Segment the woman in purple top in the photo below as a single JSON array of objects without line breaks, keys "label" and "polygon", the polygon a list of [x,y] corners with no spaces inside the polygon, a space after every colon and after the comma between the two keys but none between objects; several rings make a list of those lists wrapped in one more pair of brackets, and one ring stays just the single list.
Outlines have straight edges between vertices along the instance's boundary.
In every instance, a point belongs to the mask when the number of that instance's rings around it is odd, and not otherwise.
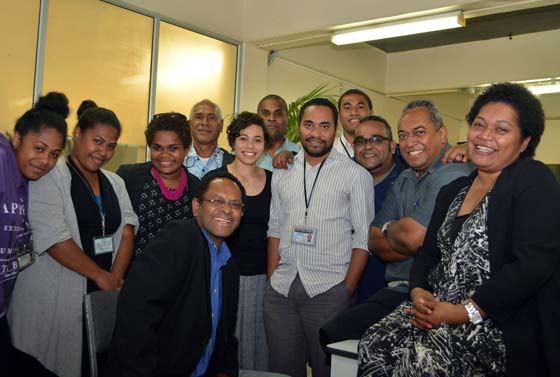
[{"label": "woman in purple top", "polygon": [[67,126],[65,120],[69,112],[67,99],[64,94],[52,92],[40,98],[36,105],[21,116],[16,123],[13,136],[10,141],[0,132],[0,375],[18,375],[53,376],[34,359],[18,350],[11,345],[9,328],[6,315],[12,291],[18,272],[34,262],[31,243],[31,234],[27,217],[28,195],[28,181],[39,179],[53,168],[64,146],[67,134]]}]

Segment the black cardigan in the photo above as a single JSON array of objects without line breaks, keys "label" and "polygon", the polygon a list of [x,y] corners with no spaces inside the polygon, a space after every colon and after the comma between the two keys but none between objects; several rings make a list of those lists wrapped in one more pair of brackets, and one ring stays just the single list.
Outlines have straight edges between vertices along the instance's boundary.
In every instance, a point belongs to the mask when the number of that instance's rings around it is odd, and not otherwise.
[{"label": "black cardigan", "polygon": [[[491,275],[476,291],[472,298],[502,330],[506,347],[506,364],[508,376],[558,376],[560,367],[560,186],[548,167],[535,160],[523,158],[503,170],[490,194],[488,214],[488,229]],[[459,178],[441,189],[423,245],[418,252],[411,271],[410,288],[419,287],[432,291],[427,282],[427,277],[433,267],[439,262],[440,256],[436,243],[437,232],[444,219],[451,202],[462,188],[470,184],[476,176],[476,171],[468,177]]]},{"label": "black cardigan", "polygon": [[[135,211],[137,211],[141,195],[145,182],[152,177],[150,171],[153,166],[151,162],[144,162],[146,163],[129,164],[121,165],[116,172],[120,176],[122,177],[125,183],[127,191],[131,200],[132,205]],[[197,177],[189,173],[186,168],[184,168],[187,174],[187,192],[190,197],[193,198],[199,187],[200,181]]]},{"label": "black cardigan", "polygon": [[[211,336],[210,265],[210,253],[207,242],[195,219],[170,221],[160,233],[146,248],[132,266],[119,297],[116,322],[111,349],[103,376],[148,376],[153,377],[190,376],[198,363]],[[205,376],[216,376],[220,371],[232,377],[238,376],[237,341],[234,336],[239,288],[239,273],[232,259],[222,268],[222,310],[213,352]]]}]

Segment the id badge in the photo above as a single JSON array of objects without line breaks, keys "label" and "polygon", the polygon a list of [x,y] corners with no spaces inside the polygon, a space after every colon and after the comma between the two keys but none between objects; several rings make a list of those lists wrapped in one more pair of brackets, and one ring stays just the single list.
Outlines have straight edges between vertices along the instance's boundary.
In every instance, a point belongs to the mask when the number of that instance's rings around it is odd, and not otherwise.
[{"label": "id badge", "polygon": [[21,271],[26,268],[35,262],[35,255],[33,250],[32,241],[20,246],[16,250],[17,259],[18,265],[18,270]]},{"label": "id badge", "polygon": [[315,246],[317,233],[316,229],[307,227],[299,226],[294,226],[292,234],[292,243],[296,244],[300,244],[310,246]]},{"label": "id badge", "polygon": [[94,254],[96,255],[100,255],[113,252],[113,242],[112,237],[113,236],[110,235],[106,236],[93,237],[94,247]]}]

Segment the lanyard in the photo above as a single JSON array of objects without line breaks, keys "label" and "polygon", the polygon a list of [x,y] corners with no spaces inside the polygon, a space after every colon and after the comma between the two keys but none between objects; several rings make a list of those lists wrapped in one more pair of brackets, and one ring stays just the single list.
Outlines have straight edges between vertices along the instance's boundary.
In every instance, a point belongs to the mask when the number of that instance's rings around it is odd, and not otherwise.
[{"label": "lanyard", "polygon": [[339,139],[340,143],[342,146],[348,157],[352,159],[352,157],[349,152],[344,143],[342,139],[343,135],[341,135]]},{"label": "lanyard", "polygon": [[305,219],[307,219],[308,210],[311,200],[312,195],[318,178],[322,168],[326,160],[326,159],[322,161],[319,167],[313,183],[309,197],[309,199],[307,195],[306,176],[306,163],[305,159],[303,159],[304,185],[304,193],[306,210],[305,211]]},{"label": "lanyard", "polygon": [[[102,232],[102,236],[105,236],[105,214],[101,204],[100,206],[96,200],[96,196],[87,180],[80,171],[75,164],[71,156],[68,156],[67,165],[75,171],[87,188],[92,198],[98,207],[101,219]],[[101,182],[100,184],[100,192],[101,190]]]}]

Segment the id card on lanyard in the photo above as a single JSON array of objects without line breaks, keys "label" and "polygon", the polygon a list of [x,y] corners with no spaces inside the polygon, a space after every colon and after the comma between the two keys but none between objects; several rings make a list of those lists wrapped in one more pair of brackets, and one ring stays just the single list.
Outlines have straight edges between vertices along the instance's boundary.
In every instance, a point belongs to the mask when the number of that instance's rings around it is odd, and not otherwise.
[{"label": "id card on lanyard", "polygon": [[297,225],[293,227],[291,240],[293,244],[297,244],[309,246],[316,247],[317,229],[307,226],[307,218],[313,192],[322,168],[326,160],[326,159],[322,161],[319,167],[312,186],[311,191],[308,198],[307,192],[306,179],[306,162],[304,158],[303,164],[304,188],[305,208],[305,212],[304,225]]},{"label": "id card on lanyard", "polygon": [[69,156],[67,162],[70,167],[74,170],[88,189],[89,192],[98,207],[101,220],[101,228],[102,232],[101,236],[97,236],[93,237],[94,255],[101,255],[114,252],[113,240],[112,235],[106,235],[105,232],[106,227],[105,214],[103,207],[102,199],[100,195],[95,195],[95,194],[86,178],[82,174],[76,166],[75,166],[71,156]]}]

